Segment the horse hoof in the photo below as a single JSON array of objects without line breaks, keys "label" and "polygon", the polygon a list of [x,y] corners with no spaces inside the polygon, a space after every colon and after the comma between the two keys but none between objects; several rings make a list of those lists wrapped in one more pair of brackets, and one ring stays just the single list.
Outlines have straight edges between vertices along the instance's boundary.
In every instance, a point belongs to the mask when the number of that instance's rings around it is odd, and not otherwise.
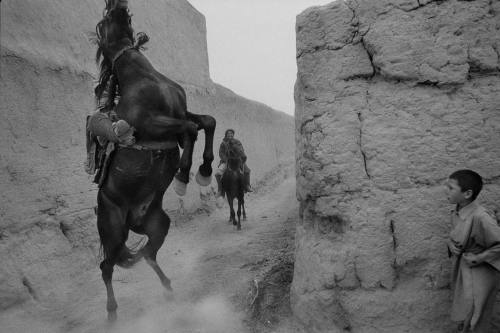
[{"label": "horse hoof", "polygon": [[177,180],[177,178],[174,178],[174,185],[173,183],[174,190],[179,196],[183,196],[186,194],[186,190],[187,186],[186,184],[181,182],[182,181]]},{"label": "horse hoof", "polygon": [[198,171],[195,177],[197,183],[201,186],[207,186],[211,183],[212,177],[212,176],[205,177],[201,175],[199,171]]},{"label": "horse hoof", "polygon": [[114,311],[110,311],[108,312],[108,316],[107,318],[109,323],[113,323],[116,322],[117,318],[117,315],[116,310]]},{"label": "horse hoof", "polygon": [[173,289],[172,289],[170,281],[167,282],[163,284],[165,289],[167,290],[165,291],[172,292],[173,292]]}]

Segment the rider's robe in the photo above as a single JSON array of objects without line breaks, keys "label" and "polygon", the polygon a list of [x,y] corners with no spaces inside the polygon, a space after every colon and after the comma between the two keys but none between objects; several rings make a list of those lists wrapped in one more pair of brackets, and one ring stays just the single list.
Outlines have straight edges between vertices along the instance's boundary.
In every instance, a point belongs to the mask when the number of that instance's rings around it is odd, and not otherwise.
[{"label": "rider's robe", "polygon": [[87,159],[85,165],[86,172],[92,175],[96,174],[93,181],[101,186],[106,176],[106,168],[109,163],[111,155],[115,148],[114,143],[119,141],[119,139],[113,128],[113,123],[107,114],[102,112],[97,111],[87,117],[86,132],[86,137]]}]

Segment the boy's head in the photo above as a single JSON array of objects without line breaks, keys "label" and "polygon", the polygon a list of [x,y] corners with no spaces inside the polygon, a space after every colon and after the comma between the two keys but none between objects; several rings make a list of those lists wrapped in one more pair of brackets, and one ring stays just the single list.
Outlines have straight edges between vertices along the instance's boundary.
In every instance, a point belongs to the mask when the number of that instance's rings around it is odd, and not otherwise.
[{"label": "boy's head", "polygon": [[453,204],[461,204],[471,202],[475,200],[480,192],[483,184],[481,176],[477,173],[471,170],[459,170],[452,173],[449,177],[447,182],[448,196],[448,200]]}]

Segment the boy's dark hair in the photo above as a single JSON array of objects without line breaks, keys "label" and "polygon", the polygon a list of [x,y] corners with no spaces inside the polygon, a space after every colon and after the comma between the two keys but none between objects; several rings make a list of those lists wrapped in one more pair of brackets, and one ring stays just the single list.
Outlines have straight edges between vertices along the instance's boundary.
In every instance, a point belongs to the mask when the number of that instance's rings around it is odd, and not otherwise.
[{"label": "boy's dark hair", "polygon": [[457,180],[458,184],[463,192],[468,190],[472,190],[471,200],[475,200],[482,189],[483,183],[481,176],[477,173],[471,170],[465,169],[463,170],[459,170],[452,173],[448,178]]}]

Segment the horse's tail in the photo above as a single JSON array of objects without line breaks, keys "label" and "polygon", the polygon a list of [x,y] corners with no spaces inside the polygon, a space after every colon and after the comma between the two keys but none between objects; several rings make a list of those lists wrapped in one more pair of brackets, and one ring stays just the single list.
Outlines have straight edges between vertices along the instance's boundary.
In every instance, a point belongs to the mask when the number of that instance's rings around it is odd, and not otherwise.
[{"label": "horse's tail", "polygon": [[[115,250],[117,252],[115,258],[115,264],[123,268],[130,268],[136,264],[143,256],[143,248],[145,247],[146,243],[144,239],[142,239],[134,244],[129,248],[125,243],[119,248]],[[111,251],[108,249],[101,243],[102,249],[104,256],[104,258],[108,258],[112,257]]]},{"label": "horse's tail", "polygon": [[123,245],[118,255],[116,264],[121,267],[124,268],[129,268],[135,265],[142,257],[141,251],[134,251],[129,248],[125,245]]}]

